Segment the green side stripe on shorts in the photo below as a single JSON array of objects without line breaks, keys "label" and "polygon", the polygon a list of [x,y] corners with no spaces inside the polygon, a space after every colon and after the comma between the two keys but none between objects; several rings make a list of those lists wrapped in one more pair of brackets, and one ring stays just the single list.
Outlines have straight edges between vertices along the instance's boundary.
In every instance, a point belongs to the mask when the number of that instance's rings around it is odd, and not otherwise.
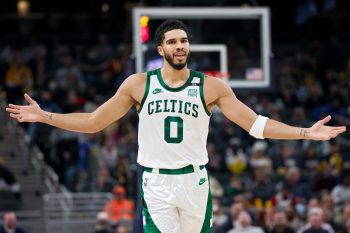
[{"label": "green side stripe on shorts", "polygon": [[144,230],[145,233],[161,233],[160,231],[155,224],[148,210],[148,208],[146,202],[144,198],[143,185],[142,186],[143,180],[143,176],[142,174],[141,183],[141,189],[142,207],[143,207],[142,212],[146,222],[145,222],[143,226]]},{"label": "green side stripe on shorts", "polygon": [[212,231],[211,227],[212,211],[212,199],[210,187],[209,174],[208,176],[208,182],[209,188],[207,204],[206,210],[205,217],[202,228],[200,232],[201,233],[211,233]]}]

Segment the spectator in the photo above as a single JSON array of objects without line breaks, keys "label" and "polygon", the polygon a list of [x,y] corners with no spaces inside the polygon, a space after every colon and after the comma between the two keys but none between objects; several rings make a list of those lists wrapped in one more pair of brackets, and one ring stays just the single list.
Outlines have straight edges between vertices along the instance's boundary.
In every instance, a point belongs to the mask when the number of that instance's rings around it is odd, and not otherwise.
[{"label": "spectator", "polygon": [[311,186],[313,191],[315,192],[319,192],[325,190],[330,191],[336,186],[338,179],[338,173],[332,165],[332,161],[329,159],[328,161],[324,160],[320,162],[320,167],[319,171],[315,174],[315,177],[313,177]]},{"label": "spectator", "polygon": [[110,221],[115,221],[113,222],[117,223],[121,220],[133,220],[134,216],[134,203],[126,198],[126,191],[124,187],[120,185],[118,185],[114,187],[113,191],[114,197],[111,201],[107,202],[104,208],[104,212],[106,212]]},{"label": "spectator", "polygon": [[336,204],[340,204],[350,201],[350,172],[347,170],[343,170],[342,172],[341,179],[341,183],[335,186],[332,191],[331,194],[333,199]]},{"label": "spectator", "polygon": [[11,212],[8,212],[4,214],[3,219],[3,224],[0,228],[0,233],[26,233],[26,231],[21,228],[17,226],[17,221],[15,213]]},{"label": "spectator", "polygon": [[309,172],[310,174],[308,175],[314,175],[318,165],[319,165],[319,159],[314,146],[309,144],[305,150],[305,154],[302,156],[301,163],[303,165],[303,169],[305,173]]},{"label": "spectator", "polygon": [[123,225],[118,225],[115,230],[115,233],[130,233],[129,228],[127,226]]},{"label": "spectator", "polygon": [[97,187],[96,188],[98,192],[112,192],[114,184],[115,183],[111,177],[109,172],[107,168],[102,164],[103,165],[100,165],[98,173]]},{"label": "spectator", "polygon": [[116,167],[117,160],[119,153],[116,144],[111,138],[107,138],[104,142],[102,147],[101,150],[101,154],[99,158],[100,162],[100,164],[103,163],[108,169],[110,173],[113,173]]},{"label": "spectator", "polygon": [[255,169],[256,168],[261,168],[266,172],[264,173],[269,174],[271,173],[272,163],[271,159],[267,156],[266,152],[267,144],[264,142],[258,141],[254,143],[251,152],[250,160],[249,162],[251,167]]},{"label": "spectator", "polygon": [[125,154],[120,154],[117,159],[116,161],[116,165],[113,173],[112,174],[112,175],[118,184],[125,186],[123,187],[128,187],[130,184],[133,177],[133,173],[131,172],[129,160],[127,159],[130,157]]},{"label": "spectator", "polygon": [[219,173],[224,173],[226,167],[224,165],[223,156],[220,155],[217,151],[216,145],[213,143],[208,143],[207,146],[208,155],[209,161],[207,165],[206,166],[210,174],[217,175],[221,174]]},{"label": "spectator", "polygon": [[226,149],[226,156],[225,160],[226,164],[228,170],[235,175],[239,176],[245,169],[247,165],[247,156],[242,149],[241,140],[240,138],[230,138],[228,145],[230,146]]},{"label": "spectator", "polygon": [[317,207],[312,207],[308,212],[308,220],[307,224],[300,228],[298,232],[299,233],[334,233],[334,231],[332,227],[328,224],[323,221],[323,211],[321,208]]},{"label": "spectator", "polygon": [[[288,225],[294,230],[296,231],[301,228],[301,227],[305,225],[305,223],[302,218],[301,214],[299,214],[300,210],[298,211],[292,206],[290,205],[284,210],[287,216],[288,221]],[[300,211],[302,212],[306,211],[304,210]],[[304,207],[303,204],[302,207]]]},{"label": "spectator", "polygon": [[59,57],[61,65],[56,71],[55,74],[55,85],[63,90],[65,90],[72,87],[79,89],[83,89],[84,87],[83,79],[83,75],[80,69],[76,64],[73,57],[70,54],[66,53],[67,54],[63,54]]},{"label": "spectator", "polygon": [[273,224],[272,229],[268,232],[271,233],[295,233],[295,231],[288,225],[287,216],[285,212],[283,211],[276,211],[273,215]]},{"label": "spectator", "polygon": [[342,211],[341,215],[339,216],[338,214],[338,218],[339,222],[344,226],[347,226],[348,222],[350,225],[350,203],[348,203],[342,208],[341,212]]},{"label": "spectator", "polygon": [[272,199],[273,206],[274,206],[277,208],[285,209],[289,206],[293,206],[294,207],[297,201],[293,194],[292,194],[290,185],[286,183],[284,183],[282,189],[273,196]]},{"label": "spectator", "polygon": [[235,224],[235,223],[240,212],[243,211],[244,208],[242,203],[240,202],[236,202],[238,203],[233,203],[230,208],[230,211],[226,220],[224,223],[216,224],[218,225],[214,226],[213,231],[215,233],[227,233],[229,230],[234,228]]},{"label": "spectator", "polygon": [[224,193],[224,190],[220,182],[213,176],[209,176],[210,178],[210,187],[211,193],[213,197],[222,197]]},{"label": "spectator", "polygon": [[20,199],[21,197],[20,185],[18,184],[14,175],[5,165],[5,162],[3,158],[1,156],[0,159],[0,191],[10,191],[16,198]]},{"label": "spectator", "polygon": [[285,178],[287,179],[285,181],[291,189],[291,191],[294,197],[298,199],[299,202],[308,200],[311,196],[311,191],[308,183],[303,181],[301,177],[300,171],[298,167],[290,167],[287,171]]},{"label": "spectator", "polygon": [[80,177],[77,184],[77,191],[84,192],[91,191],[91,187],[95,186],[98,182],[98,157],[101,153],[100,144],[98,143],[98,139],[97,134],[88,134],[80,138],[80,142],[78,148],[78,161],[77,161],[79,169]]},{"label": "spectator", "polygon": [[13,101],[17,102],[18,98],[23,95],[22,94],[22,93],[30,91],[32,87],[33,78],[32,71],[24,62],[22,57],[20,53],[16,51],[13,55],[12,60],[10,63],[10,66],[6,73],[5,81],[5,85],[7,93],[8,101],[12,102]]},{"label": "spectator", "polygon": [[213,216],[213,227],[220,225],[221,225],[227,221],[228,220],[228,216],[224,214],[224,212],[222,208],[222,205],[220,199],[214,197],[212,200]]},{"label": "spectator", "polygon": [[324,192],[322,195],[321,199],[322,209],[323,207],[324,211],[326,211],[332,214],[335,208],[334,202],[332,197],[329,192]]},{"label": "spectator", "polygon": [[252,188],[253,198],[262,200],[264,202],[268,200],[270,200],[271,196],[273,196],[274,192],[274,186],[271,182],[269,177],[265,170],[261,168],[257,168],[253,170],[254,176],[254,180],[252,186]]},{"label": "spectator", "polygon": [[229,182],[225,188],[225,195],[228,196],[233,197],[238,194],[243,193],[243,188],[242,179],[241,181],[240,177],[235,176],[231,176]]},{"label": "spectator", "polygon": [[[281,147],[277,156],[274,156],[273,160],[274,168],[276,168],[278,172],[284,169],[288,169],[291,167],[297,167],[298,165],[298,161],[297,156],[298,158],[297,151],[296,147],[295,142],[286,141],[288,142],[285,142],[281,143]],[[283,172],[282,174],[279,175],[283,175]]]},{"label": "spectator", "polygon": [[94,233],[111,233],[111,227],[109,222],[107,213],[105,212],[99,212],[96,217],[96,224]]},{"label": "spectator", "polygon": [[241,211],[238,216],[237,220],[237,224],[236,224],[234,229],[231,230],[227,233],[262,233],[264,232],[262,228],[258,227],[252,225],[252,221],[251,217],[247,211]]}]

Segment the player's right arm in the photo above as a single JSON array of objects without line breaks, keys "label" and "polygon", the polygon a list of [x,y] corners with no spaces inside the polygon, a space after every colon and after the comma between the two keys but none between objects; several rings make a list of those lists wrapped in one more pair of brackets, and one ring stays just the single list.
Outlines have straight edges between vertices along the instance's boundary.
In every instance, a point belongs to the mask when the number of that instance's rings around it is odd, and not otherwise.
[{"label": "player's right arm", "polygon": [[120,87],[113,97],[112,97],[94,111],[90,113],[69,113],[65,114],[53,113],[42,110],[40,107],[29,95],[25,94],[24,97],[29,104],[27,106],[10,104],[5,110],[10,113],[10,116],[20,122],[39,122],[48,124],[60,128],[71,131],[86,133],[94,133],[100,131],[113,122],[119,119],[126,114],[131,107],[138,102],[135,98],[132,93],[135,92],[135,87],[139,88],[142,81],[142,74],[135,74],[126,79]]}]

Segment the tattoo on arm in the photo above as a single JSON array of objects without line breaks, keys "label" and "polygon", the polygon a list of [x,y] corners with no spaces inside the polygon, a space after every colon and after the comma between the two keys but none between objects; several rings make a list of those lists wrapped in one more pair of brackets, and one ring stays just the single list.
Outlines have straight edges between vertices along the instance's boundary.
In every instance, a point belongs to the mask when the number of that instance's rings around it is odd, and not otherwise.
[{"label": "tattoo on arm", "polygon": [[47,113],[49,114],[45,114],[48,119],[51,120],[53,119],[53,114],[51,113]]},{"label": "tattoo on arm", "polygon": [[300,130],[300,134],[305,140],[306,138],[309,133],[307,130],[303,129]]}]

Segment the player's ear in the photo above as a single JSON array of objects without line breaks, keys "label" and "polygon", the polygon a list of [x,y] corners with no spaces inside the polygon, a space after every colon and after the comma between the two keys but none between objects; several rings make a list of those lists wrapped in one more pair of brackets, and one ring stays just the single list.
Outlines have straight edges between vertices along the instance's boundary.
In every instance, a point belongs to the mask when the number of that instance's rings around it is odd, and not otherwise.
[{"label": "player's ear", "polygon": [[160,55],[163,56],[164,56],[164,52],[162,46],[157,46],[157,50]]}]

